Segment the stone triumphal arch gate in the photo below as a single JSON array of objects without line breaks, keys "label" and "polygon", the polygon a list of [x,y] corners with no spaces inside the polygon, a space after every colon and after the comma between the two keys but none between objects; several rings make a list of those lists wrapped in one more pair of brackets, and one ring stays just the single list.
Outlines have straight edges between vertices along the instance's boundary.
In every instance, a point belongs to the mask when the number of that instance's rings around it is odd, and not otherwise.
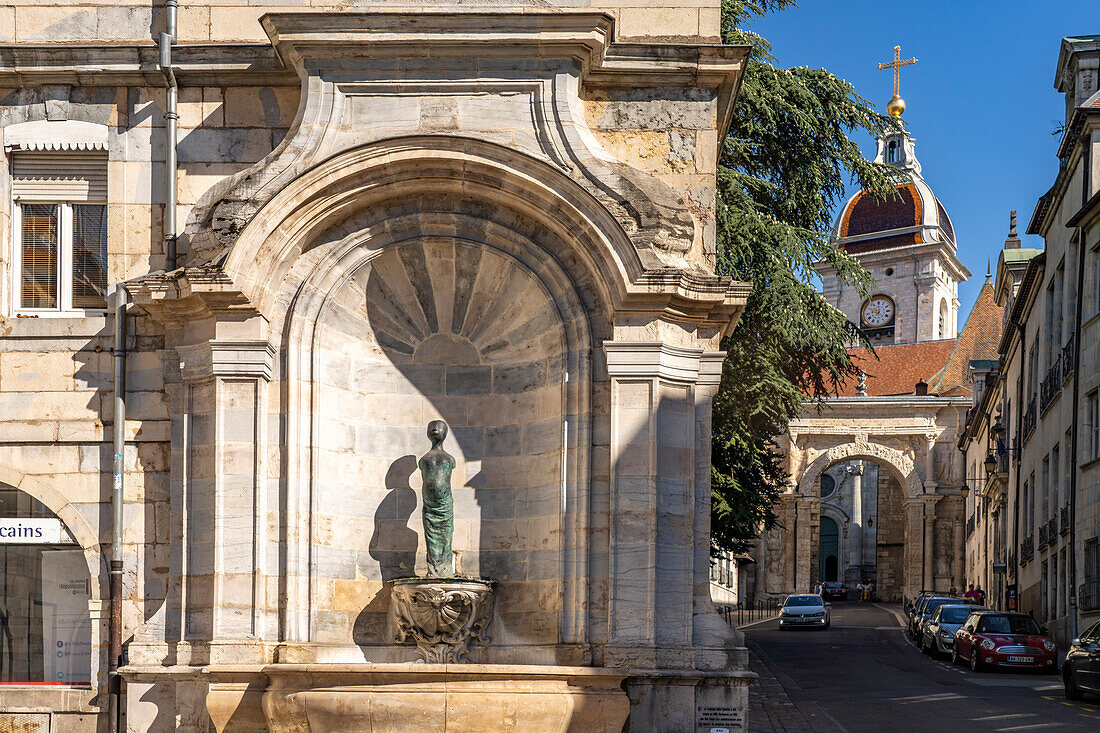
[{"label": "stone triumphal arch gate", "polygon": [[807,413],[790,424],[790,432],[782,443],[791,482],[776,508],[780,526],[763,534],[757,545],[756,596],[765,597],[809,590],[820,581],[837,580],[853,585],[860,580],[874,582],[879,597],[886,600],[915,595],[923,587],[947,591],[963,583],[961,487],[963,470],[954,442],[959,419],[970,398],[915,395],[888,397],[860,395],[830,399],[823,411]]}]

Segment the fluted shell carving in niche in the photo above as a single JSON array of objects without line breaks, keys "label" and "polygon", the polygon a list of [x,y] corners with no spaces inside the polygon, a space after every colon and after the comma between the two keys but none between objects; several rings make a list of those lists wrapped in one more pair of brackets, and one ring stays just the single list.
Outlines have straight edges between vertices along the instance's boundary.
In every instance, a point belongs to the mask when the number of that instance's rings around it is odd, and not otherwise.
[{"label": "fluted shell carving in niche", "polygon": [[374,339],[393,363],[465,365],[515,363],[539,360],[562,350],[561,321],[553,300],[529,271],[508,256],[487,247],[450,240],[432,239],[388,248],[371,260],[369,266],[356,275],[365,293],[365,306]]}]

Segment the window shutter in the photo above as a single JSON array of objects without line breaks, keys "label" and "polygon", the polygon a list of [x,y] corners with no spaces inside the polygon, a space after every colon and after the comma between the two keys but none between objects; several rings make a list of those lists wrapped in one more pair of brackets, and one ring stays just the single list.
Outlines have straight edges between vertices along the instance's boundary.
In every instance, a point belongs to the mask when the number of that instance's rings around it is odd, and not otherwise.
[{"label": "window shutter", "polygon": [[18,201],[32,201],[107,202],[107,157],[105,153],[77,151],[60,152],[12,152],[13,195]]}]

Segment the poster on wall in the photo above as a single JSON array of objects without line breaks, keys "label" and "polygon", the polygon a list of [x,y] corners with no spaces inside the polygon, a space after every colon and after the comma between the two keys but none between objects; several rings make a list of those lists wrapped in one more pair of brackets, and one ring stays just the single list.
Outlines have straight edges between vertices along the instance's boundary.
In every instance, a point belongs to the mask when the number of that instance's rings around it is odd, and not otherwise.
[{"label": "poster on wall", "polygon": [[90,680],[91,645],[89,609],[88,605],[90,596],[88,568],[82,550],[47,550],[42,553],[41,567],[44,682],[56,684],[88,684]]}]

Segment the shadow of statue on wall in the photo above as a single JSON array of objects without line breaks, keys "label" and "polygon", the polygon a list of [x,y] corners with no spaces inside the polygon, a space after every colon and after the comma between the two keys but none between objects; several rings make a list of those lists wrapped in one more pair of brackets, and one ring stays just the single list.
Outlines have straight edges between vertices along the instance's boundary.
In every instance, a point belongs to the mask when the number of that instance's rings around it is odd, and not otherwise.
[{"label": "shadow of statue on wall", "polygon": [[394,461],[388,469],[385,480],[386,494],[376,509],[374,516],[374,530],[368,546],[369,555],[378,564],[383,586],[356,617],[352,633],[355,643],[361,645],[385,644],[390,636],[387,623],[392,581],[397,578],[409,577],[415,575],[415,562],[419,541],[417,532],[408,525],[417,505],[416,491],[409,485],[410,476],[418,469],[415,455],[405,455]]},{"label": "shadow of statue on wall", "polygon": [[419,541],[417,532],[408,525],[417,505],[416,493],[409,484],[410,476],[418,470],[416,456],[406,455],[394,461],[389,467],[385,480],[385,486],[388,492],[379,504],[374,515],[374,531],[369,544],[369,554],[379,565],[382,581],[414,575],[416,554]]}]

